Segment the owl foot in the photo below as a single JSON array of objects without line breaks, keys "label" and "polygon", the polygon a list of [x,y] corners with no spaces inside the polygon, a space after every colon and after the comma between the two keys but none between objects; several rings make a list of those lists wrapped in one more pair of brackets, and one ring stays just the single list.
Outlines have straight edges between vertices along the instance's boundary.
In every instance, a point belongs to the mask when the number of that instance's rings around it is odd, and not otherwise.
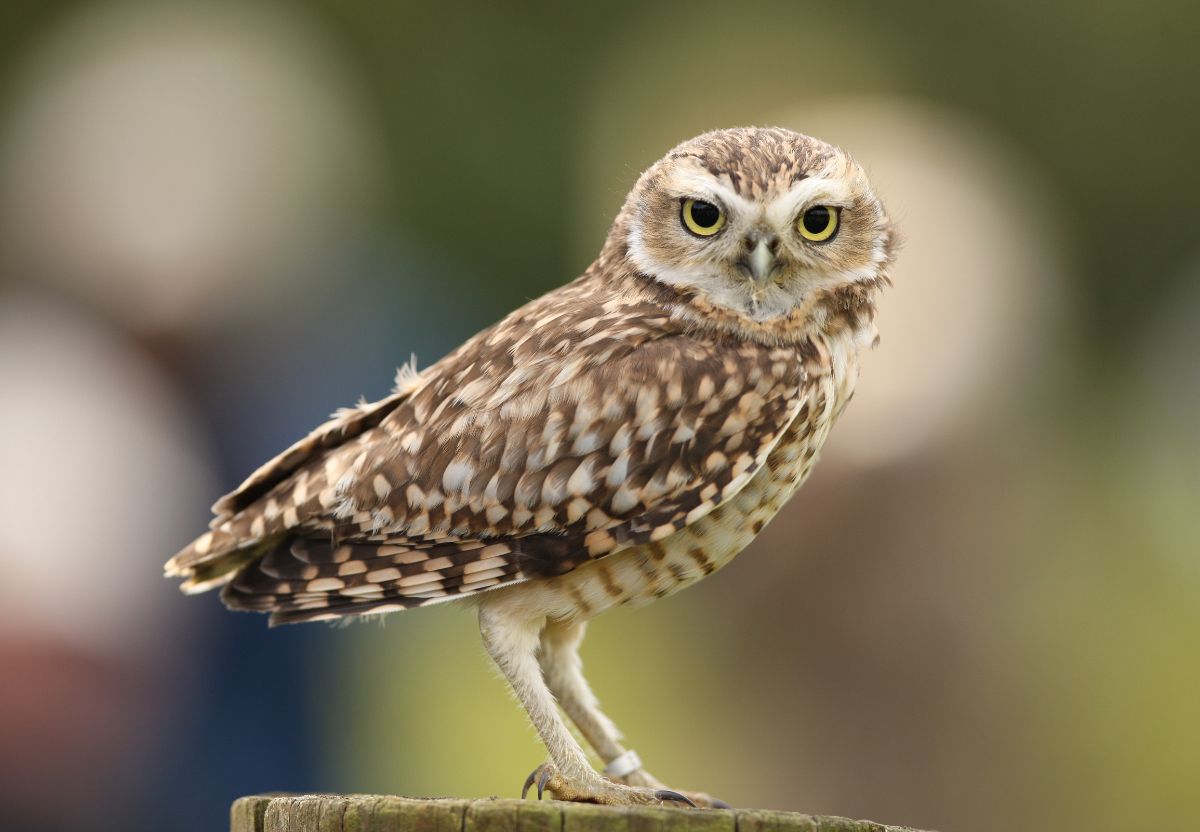
[{"label": "owl foot", "polygon": [[700,792],[669,789],[652,775],[640,768],[623,777],[618,778],[620,782],[636,787],[671,791],[687,798],[695,806],[701,808],[732,809],[731,805],[704,792]]},{"label": "owl foot", "polygon": [[556,799],[575,802],[583,802],[607,805],[665,805],[673,803],[695,807],[696,803],[683,794],[669,789],[636,787],[614,782],[597,775],[585,782],[571,782],[561,775],[552,763],[543,763],[527,777],[520,796],[524,799],[532,786],[536,785],[538,800],[543,799],[544,793],[550,792]]}]

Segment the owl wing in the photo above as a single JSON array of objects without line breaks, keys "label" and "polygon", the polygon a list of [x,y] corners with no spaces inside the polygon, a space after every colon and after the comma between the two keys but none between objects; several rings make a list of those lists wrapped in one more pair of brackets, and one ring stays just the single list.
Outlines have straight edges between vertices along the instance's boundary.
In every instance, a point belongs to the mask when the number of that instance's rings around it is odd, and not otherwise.
[{"label": "owl wing", "polygon": [[424,376],[417,388],[367,409],[341,427],[321,429],[216,506],[223,514],[209,534],[174,558],[168,570],[188,577],[195,591],[231,579],[222,596],[231,607],[271,611],[273,622],[344,616],[423,605],[522,580],[566,573],[583,563],[647,541],[659,540],[698,520],[738,492],[761,465],[804,404],[806,369],[801,350],[698,338],[663,326],[654,336],[574,344],[554,359],[522,361],[519,350],[503,349],[503,368],[468,359],[480,353],[466,348]]}]

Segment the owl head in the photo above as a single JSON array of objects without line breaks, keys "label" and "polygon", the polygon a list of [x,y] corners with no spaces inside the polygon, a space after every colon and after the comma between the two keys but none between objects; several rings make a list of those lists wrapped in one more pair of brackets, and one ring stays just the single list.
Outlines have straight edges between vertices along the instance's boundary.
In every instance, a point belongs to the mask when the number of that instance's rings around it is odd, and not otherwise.
[{"label": "owl head", "polygon": [[819,140],[782,128],[739,128],[709,132],[679,145],[644,173],[628,197],[617,226],[633,269],[645,276],[695,294],[718,307],[759,322],[787,315],[813,298],[848,285],[882,283],[892,257],[895,238],[890,221],[861,168],[842,150]]}]

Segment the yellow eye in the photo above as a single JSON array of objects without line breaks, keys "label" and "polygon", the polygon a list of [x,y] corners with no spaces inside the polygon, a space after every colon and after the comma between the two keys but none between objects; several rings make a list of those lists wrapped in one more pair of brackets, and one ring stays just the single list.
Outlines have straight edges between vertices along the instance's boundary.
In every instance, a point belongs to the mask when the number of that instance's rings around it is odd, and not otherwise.
[{"label": "yellow eye", "polygon": [[708,202],[689,198],[683,201],[681,212],[682,223],[689,232],[701,237],[708,237],[716,234],[723,226],[725,222],[724,212],[717,206]]},{"label": "yellow eye", "polygon": [[798,231],[805,239],[815,242],[823,242],[832,238],[838,229],[839,223],[839,208],[818,205],[811,207],[804,212],[797,224]]}]

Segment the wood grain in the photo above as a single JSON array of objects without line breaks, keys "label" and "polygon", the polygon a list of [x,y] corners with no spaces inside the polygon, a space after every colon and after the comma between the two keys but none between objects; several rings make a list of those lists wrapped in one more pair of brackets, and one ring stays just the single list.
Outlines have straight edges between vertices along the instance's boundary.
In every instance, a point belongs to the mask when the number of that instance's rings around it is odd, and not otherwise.
[{"label": "wood grain", "polygon": [[916,832],[906,828],[834,817],[756,809],[698,810],[670,807],[612,807],[561,802],[490,798],[471,800],[448,798],[420,799],[391,796],[357,795],[257,795],[238,799],[231,808],[231,832]]}]

